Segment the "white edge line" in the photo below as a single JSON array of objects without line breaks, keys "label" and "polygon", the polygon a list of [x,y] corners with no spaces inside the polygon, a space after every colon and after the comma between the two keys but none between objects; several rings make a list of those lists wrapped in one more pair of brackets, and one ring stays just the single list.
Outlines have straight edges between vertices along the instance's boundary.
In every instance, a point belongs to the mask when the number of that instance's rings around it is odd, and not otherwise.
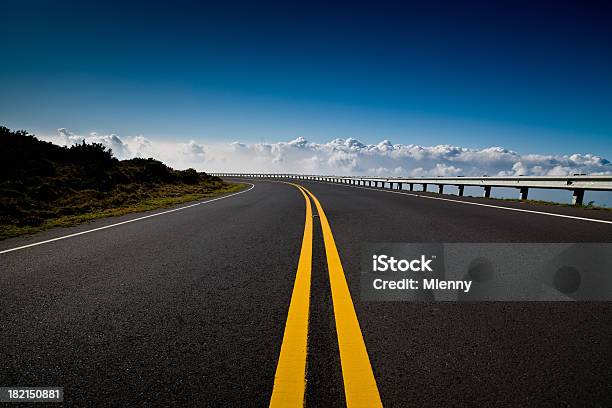
[{"label": "white edge line", "polygon": [[249,184],[252,186],[246,190],[241,191],[227,195],[196,203],[182,207],[177,208],[128,220],[84,231],[50,239],[34,243],[0,251],[0,254],[3,254],[23,249],[48,243],[73,237],[118,226],[145,219],[182,210],[204,204],[227,198],[250,191],[256,186],[254,184],[246,182],[245,184]]},{"label": "white edge line", "polygon": [[345,187],[349,187],[381,192],[397,194],[421,198],[436,200],[446,201],[464,204],[502,209],[506,210],[530,213],[551,216],[585,221],[608,224],[612,224],[612,221],[589,218],[568,215],[544,212],[540,211],[523,209],[473,202],[439,197],[435,197],[398,191],[379,189],[369,187],[348,185],[340,183],[331,183],[323,181],[313,180],[302,180],[325,184],[336,185]]}]

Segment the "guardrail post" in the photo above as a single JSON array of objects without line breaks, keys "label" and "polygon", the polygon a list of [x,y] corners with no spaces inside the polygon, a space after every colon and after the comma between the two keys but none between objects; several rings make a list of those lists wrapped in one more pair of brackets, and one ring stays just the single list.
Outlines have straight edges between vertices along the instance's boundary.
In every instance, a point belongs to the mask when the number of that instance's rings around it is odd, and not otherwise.
[{"label": "guardrail post", "polygon": [[403,183],[399,182],[401,183],[398,183],[398,190],[402,190]]},{"label": "guardrail post", "polygon": [[522,187],[521,189],[520,187],[520,199],[523,200],[527,200],[528,196],[528,190],[530,190],[526,187]]},{"label": "guardrail post", "polygon": [[584,194],[584,190],[582,189],[575,189],[574,191],[573,189],[572,203],[573,205],[577,205],[579,206],[583,204]]},{"label": "guardrail post", "polygon": [[464,186],[462,185],[457,186],[458,188],[458,196],[463,196],[464,194]]},{"label": "guardrail post", "polygon": [[413,183],[409,183],[409,191],[414,191],[414,185]]},{"label": "guardrail post", "polygon": [[438,194],[443,194],[444,192],[444,185],[440,184],[438,186]]},{"label": "guardrail post", "polygon": [[490,198],[491,192],[491,186],[484,186],[484,190],[483,197],[486,198]]},{"label": "guardrail post", "polygon": [[427,184],[425,183],[423,184],[422,185],[422,190],[423,192],[427,192]]}]

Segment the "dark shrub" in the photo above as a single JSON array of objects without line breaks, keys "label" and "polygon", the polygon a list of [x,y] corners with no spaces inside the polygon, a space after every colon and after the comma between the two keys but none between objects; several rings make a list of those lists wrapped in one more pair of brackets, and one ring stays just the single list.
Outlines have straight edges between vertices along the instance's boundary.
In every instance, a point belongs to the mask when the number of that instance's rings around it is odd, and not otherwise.
[{"label": "dark shrub", "polygon": [[84,141],[80,144],[75,144],[69,148],[70,156],[73,162],[83,164],[90,166],[106,167],[111,166],[116,159],[113,158],[112,150],[99,143],[88,144]]},{"label": "dark shrub", "polygon": [[183,171],[181,171],[181,179],[184,183],[189,184],[196,184],[200,181],[200,177],[198,173],[195,169],[191,168],[188,169]]},{"label": "dark shrub", "polygon": [[58,195],[56,189],[46,184],[42,184],[35,189],[34,194],[37,199],[44,201],[50,201],[55,199]]},{"label": "dark shrub", "polygon": [[37,226],[41,225],[44,221],[44,219],[38,216],[30,215],[23,217],[19,220],[18,225],[23,226]]}]

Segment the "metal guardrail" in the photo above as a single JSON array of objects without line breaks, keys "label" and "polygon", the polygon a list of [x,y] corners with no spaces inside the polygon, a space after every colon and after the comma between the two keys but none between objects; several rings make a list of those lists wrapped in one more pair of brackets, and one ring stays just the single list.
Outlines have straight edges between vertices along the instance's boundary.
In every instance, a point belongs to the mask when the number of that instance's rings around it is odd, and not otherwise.
[{"label": "metal guardrail", "polygon": [[465,186],[471,186],[484,187],[483,197],[490,197],[492,187],[505,187],[516,188],[520,191],[519,198],[525,201],[528,197],[529,188],[550,189],[560,189],[572,191],[572,204],[582,206],[585,190],[604,191],[612,191],[612,175],[541,176],[489,177],[441,177],[407,178],[392,178],[357,176],[304,175],[294,174],[232,173],[210,173],[211,175],[221,177],[269,178],[298,179],[321,181],[335,183],[385,188],[388,184],[390,189],[403,190],[405,184],[409,191],[413,191],[415,184],[422,186],[423,191],[427,191],[428,185],[437,185],[439,194],[443,194],[445,186],[456,186],[458,190],[458,195],[463,196]]}]

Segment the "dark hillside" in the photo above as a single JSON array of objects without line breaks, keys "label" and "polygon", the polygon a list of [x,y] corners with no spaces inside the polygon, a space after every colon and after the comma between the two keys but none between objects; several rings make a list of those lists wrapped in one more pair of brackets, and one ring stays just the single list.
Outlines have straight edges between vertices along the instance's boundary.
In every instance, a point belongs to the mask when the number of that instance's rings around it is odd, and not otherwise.
[{"label": "dark hillside", "polygon": [[24,232],[33,232],[39,229],[59,225],[71,225],[78,221],[106,215],[111,215],[169,205],[224,191],[231,187],[218,178],[190,169],[182,171],[174,170],[157,160],[138,158],[120,161],[113,157],[112,151],[100,144],[81,144],[65,147],[42,141],[24,131],[12,131],[5,127],[0,127],[0,239]]}]

